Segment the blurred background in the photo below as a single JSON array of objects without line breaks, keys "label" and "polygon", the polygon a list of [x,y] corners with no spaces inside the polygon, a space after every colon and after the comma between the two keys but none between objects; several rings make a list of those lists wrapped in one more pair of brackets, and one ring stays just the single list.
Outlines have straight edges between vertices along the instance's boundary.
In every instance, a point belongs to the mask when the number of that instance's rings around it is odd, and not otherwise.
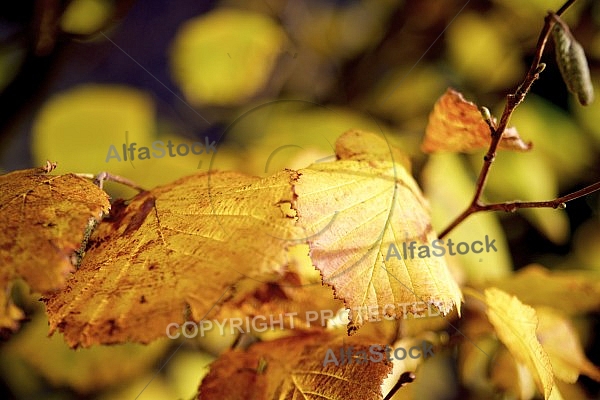
[{"label": "blurred background", "polygon": [[[499,118],[506,96],[525,77],[546,11],[559,9],[563,0],[444,0],[305,1],[263,0],[238,1],[149,0],[41,0],[1,3],[0,12],[0,172],[43,165],[48,160],[59,162],[56,173],[110,171],[149,189],[189,174],[214,170],[236,170],[263,177],[283,168],[299,168],[333,155],[333,142],[345,130],[356,128],[380,133],[412,158],[412,171],[430,200],[435,230],[441,231],[470,201],[483,153],[424,155],[419,149],[431,108],[449,86],[479,105],[485,105]],[[534,149],[527,154],[502,152],[496,159],[485,194],[488,201],[549,200],[600,180],[600,102],[582,108],[567,90],[554,61],[553,46],[550,41],[543,59],[548,66],[512,119],[524,141],[533,141]],[[166,359],[171,343],[86,350],[73,354],[62,343],[60,335],[45,340],[47,330],[39,304],[23,285],[15,286],[15,295],[32,320],[20,333],[0,344],[1,371],[6,398],[134,398]],[[498,239],[500,252],[484,262],[466,257],[456,267],[466,282],[504,276],[534,261],[554,269],[586,269],[600,271],[599,195],[593,194],[568,204],[566,211],[531,210],[509,215],[490,214],[474,216],[453,233],[458,238],[488,234]],[[213,355],[181,350],[140,399],[190,397]],[[586,52],[596,90],[597,100],[600,96],[600,2],[580,0],[563,16]],[[157,140],[175,145],[216,142],[216,153],[128,159],[122,157],[122,146],[132,143],[150,148]],[[591,316],[581,333],[592,362],[600,364],[600,343],[593,332],[599,328],[597,316]],[[132,197],[135,192],[120,185],[106,185],[112,197]],[[113,145],[122,161],[109,155]],[[598,389],[583,378],[591,391]]]}]

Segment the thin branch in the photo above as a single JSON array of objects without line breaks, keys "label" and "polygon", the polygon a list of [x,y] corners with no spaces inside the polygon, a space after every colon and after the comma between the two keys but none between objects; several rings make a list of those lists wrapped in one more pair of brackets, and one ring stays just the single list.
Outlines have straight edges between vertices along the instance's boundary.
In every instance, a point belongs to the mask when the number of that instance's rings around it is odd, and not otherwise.
[{"label": "thin branch", "polygon": [[600,181],[564,196],[562,196],[552,200],[532,202],[515,201],[487,204],[483,204],[479,202],[470,205],[470,207],[458,216],[438,237],[442,238],[469,216],[477,212],[488,211],[495,211],[514,212],[519,209],[532,208],[545,208],[562,209],[566,208],[566,203],[594,192],[600,190]]},{"label": "thin branch", "polygon": [[398,381],[386,396],[383,400],[388,400],[392,399],[392,398],[399,389],[414,381],[416,377],[414,373],[410,371],[409,371],[402,373]]},{"label": "thin branch", "polygon": [[476,190],[469,206],[439,234],[439,238],[443,238],[457,226],[472,214],[480,211],[499,210],[511,212],[521,208],[543,207],[562,208],[566,202],[600,189],[599,182],[566,196],[554,200],[543,202],[518,202],[518,201],[485,205],[481,201],[481,197],[502,136],[514,111],[521,103],[529,92],[533,83],[538,79],[545,66],[541,61],[546,44],[551,31],[557,21],[556,17],[561,15],[577,0],[569,0],[555,13],[549,13],[545,18],[545,22],[538,38],[533,61],[524,79],[516,89],[514,93],[508,94],[505,106],[499,123],[495,125],[487,121],[491,131],[491,142],[488,150],[484,157],[484,161],[476,183]]},{"label": "thin branch", "polygon": [[529,208],[545,208],[562,209],[566,208],[566,202],[582,197],[595,191],[600,190],[600,181],[570,194],[549,201],[527,202],[516,201],[500,203],[489,204],[478,207],[478,211],[498,211],[513,212],[518,209]]}]

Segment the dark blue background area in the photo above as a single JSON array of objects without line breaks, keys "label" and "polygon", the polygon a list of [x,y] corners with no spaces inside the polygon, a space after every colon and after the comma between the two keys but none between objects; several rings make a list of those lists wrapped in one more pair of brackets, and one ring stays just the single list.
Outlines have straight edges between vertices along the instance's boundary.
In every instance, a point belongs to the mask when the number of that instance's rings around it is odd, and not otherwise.
[{"label": "dark blue background area", "polygon": [[[31,159],[29,142],[32,122],[39,107],[51,96],[81,84],[125,84],[144,91],[153,96],[156,103],[159,118],[166,118],[175,124],[178,133],[191,137],[202,137],[206,135],[216,140],[223,129],[220,125],[210,125],[210,116],[200,110],[193,110],[183,100],[183,95],[171,78],[168,60],[170,46],[179,28],[183,22],[206,12],[214,7],[216,1],[179,0],[175,2],[163,0],[147,0],[135,2],[124,18],[96,35],[90,41],[60,37],[52,53],[44,57],[27,56],[19,76],[0,94],[0,120],[2,136],[0,142],[3,151],[0,155],[0,164],[7,170],[31,167]],[[20,10],[3,10],[0,32],[3,37],[29,45],[28,21],[27,14],[35,11],[23,4]]]}]

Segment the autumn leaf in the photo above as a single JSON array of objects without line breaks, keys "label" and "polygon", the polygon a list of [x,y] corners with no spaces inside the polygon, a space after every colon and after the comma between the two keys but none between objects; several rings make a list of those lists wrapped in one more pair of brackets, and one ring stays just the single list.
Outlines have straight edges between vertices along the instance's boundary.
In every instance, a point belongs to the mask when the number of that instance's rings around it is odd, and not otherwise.
[{"label": "autumn leaf", "polygon": [[[321,398],[345,400],[382,399],[381,386],[383,379],[392,371],[392,363],[386,359],[384,352],[369,348],[374,342],[368,339],[355,337],[346,338],[325,333],[320,333],[274,340],[253,345],[247,351],[231,350],[225,353],[211,365],[211,371],[203,380],[199,390],[198,399],[207,400],[249,399],[260,400],[308,398]],[[354,355],[352,363],[343,364],[341,351],[347,352],[351,346]],[[366,363],[355,355],[360,351],[364,351],[369,358]],[[332,354],[338,362],[337,366],[333,360]],[[379,356],[381,362],[375,362]]]},{"label": "autumn leaf", "polygon": [[[414,258],[393,256],[390,250],[392,244],[402,252],[402,244],[414,241],[417,249],[422,245],[430,244],[436,237],[431,226],[427,203],[415,181],[402,165],[391,162],[390,151],[370,151],[371,158],[341,159],[334,162],[314,164],[308,168],[300,170],[294,186],[299,224],[305,231],[311,250],[311,258],[316,267],[321,271],[324,283],[333,287],[337,298],[343,299],[347,308],[371,307],[378,308],[379,317],[390,313],[390,308],[382,309],[387,305],[420,302],[435,304],[444,315],[461,303],[461,292],[447,269],[444,258],[432,256],[421,258],[414,252]],[[345,149],[339,156],[363,154],[361,135],[351,131],[341,136],[336,145],[336,150]],[[349,326],[350,332],[358,329],[364,321],[353,312]],[[371,149],[377,144],[386,150],[389,146],[380,137],[372,137]],[[395,318],[402,318],[404,311],[399,307],[393,312]],[[352,150],[352,138],[357,139]]]},{"label": "autumn leaf", "polygon": [[539,324],[537,330],[537,335],[539,340],[550,359],[555,374],[557,378],[569,383],[575,383],[578,379],[580,372],[597,381],[600,381],[600,369],[590,362],[585,355],[574,327],[566,317],[552,308],[544,307],[535,309],[539,319]]},{"label": "autumn leaf", "polygon": [[[230,318],[273,316],[272,320],[267,317],[260,325],[269,327],[271,332],[277,327],[292,328],[298,330],[322,329],[328,321],[344,309],[344,303],[336,299],[331,288],[322,285],[319,271],[315,269],[309,256],[309,248],[307,244],[298,244],[287,248],[287,263],[285,272],[275,280],[261,283],[258,287],[255,283],[245,286],[237,284],[235,294],[218,311],[212,320],[224,320]],[[252,330],[254,335],[261,337],[262,327],[257,330]]]},{"label": "autumn leaf", "polygon": [[261,331],[267,331],[267,326],[272,333],[277,327],[300,330],[307,329],[321,329],[344,308],[344,304],[335,298],[330,287],[324,286],[319,283],[313,284],[304,284],[297,274],[286,271],[285,275],[273,282],[262,283],[257,289],[256,285],[252,285],[253,291],[248,293],[241,293],[237,290],[236,295],[220,308],[218,314],[212,318],[219,321],[234,318],[241,318],[248,317],[252,318],[261,317],[258,324],[261,328],[252,334],[259,336]]},{"label": "autumn leaf", "polygon": [[289,170],[261,180],[234,172],[192,175],[138,195],[127,205],[122,201],[114,204],[112,214],[100,224],[90,239],[90,245],[79,269],[65,290],[45,298],[51,332],[60,329],[69,345],[86,347],[99,343],[121,343],[129,340],[146,343],[165,335],[169,323],[183,323],[186,318],[197,322],[204,318],[210,319],[209,312],[232,296],[233,286],[244,280],[258,285],[276,277],[287,263],[286,249],[300,233],[288,208],[292,200],[291,181],[296,174]]},{"label": "autumn leaf", "polygon": [[[582,314],[588,312],[600,310],[600,276],[597,272],[589,271],[550,271],[540,265],[532,264],[520,270],[514,275],[494,282],[494,286],[516,296],[525,303],[534,306],[547,306],[571,314]],[[572,295],[578,292],[582,295]]]},{"label": "autumn leaf", "polygon": [[[468,152],[489,147],[491,140],[490,129],[475,104],[464,99],[461,93],[449,88],[437,101],[430,115],[421,149],[427,153],[443,151],[452,152]],[[503,136],[499,144],[499,149],[526,151],[531,149],[532,143],[523,143],[515,127],[509,127],[504,131]]]},{"label": "autumn leaf", "polygon": [[488,307],[486,313],[489,320],[493,326],[499,339],[507,348],[515,359],[526,366],[533,376],[539,391],[543,394],[545,399],[551,398],[552,392],[559,392],[554,383],[554,374],[548,355],[544,350],[536,335],[536,330],[538,323],[538,318],[534,309],[520,301],[516,298],[496,288],[485,289],[485,300]]},{"label": "autumn leaf", "polygon": [[100,220],[103,212],[107,212],[110,206],[107,195],[90,181],[72,174],[62,175],[47,175],[56,165],[49,163],[47,167],[16,171],[0,176],[0,219],[2,226],[0,233],[0,262],[2,266],[0,273],[0,327],[16,330],[18,320],[23,316],[22,312],[12,304],[9,297],[11,282],[18,278],[24,279],[33,291],[43,293],[61,288],[65,283],[67,277],[74,269],[71,258],[76,250],[80,248],[90,219]]},{"label": "autumn leaf", "polygon": [[408,156],[398,148],[392,145],[385,139],[379,135],[370,132],[353,129],[346,132],[337,139],[335,143],[335,152],[338,158],[344,160],[366,161],[367,162],[375,160],[394,162],[399,164],[409,172],[411,168],[411,162]]}]

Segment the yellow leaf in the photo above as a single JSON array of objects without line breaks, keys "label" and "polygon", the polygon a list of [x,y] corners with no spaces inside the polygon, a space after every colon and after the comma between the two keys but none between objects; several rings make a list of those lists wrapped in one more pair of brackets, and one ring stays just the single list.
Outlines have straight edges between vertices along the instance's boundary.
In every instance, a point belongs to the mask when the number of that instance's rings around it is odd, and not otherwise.
[{"label": "yellow leaf", "polygon": [[174,79],[180,87],[188,100],[195,105],[211,104],[226,105],[242,103],[267,84],[277,56],[281,53],[285,38],[283,30],[273,21],[264,15],[236,9],[217,9],[208,13],[190,20],[183,24],[176,36],[171,53],[171,68]]},{"label": "yellow leaf", "polygon": [[[174,391],[165,378],[161,375],[157,376],[156,371],[152,371],[152,372],[132,381],[126,387],[118,386],[111,390],[102,393],[98,398],[98,400],[130,400],[139,397],[145,400],[157,400],[170,398],[174,398]],[[151,381],[151,385],[147,384]],[[139,395],[143,392],[142,396]]]},{"label": "yellow leaf", "polygon": [[[422,147],[423,152],[437,152],[441,151],[460,152],[466,152],[489,147],[491,140],[490,129],[478,108],[475,104],[464,99],[461,93],[449,88],[437,101],[430,115]],[[526,151],[531,148],[531,143],[524,143],[513,126],[505,130],[499,145],[499,149]]]},{"label": "yellow leaf", "polygon": [[578,384],[571,384],[565,383],[561,381],[557,381],[557,386],[565,399],[572,400],[589,400],[589,396],[587,392],[582,385]]},{"label": "yellow leaf", "polygon": [[[329,320],[344,308],[344,304],[334,298],[331,288],[322,285],[318,282],[310,282],[302,279],[299,275],[287,270],[283,277],[277,279],[277,281],[264,283],[257,287],[252,284],[252,290],[246,293],[241,293],[238,287],[235,296],[222,306],[214,319],[220,321],[235,317],[242,318],[249,315],[256,316],[273,316],[270,320],[266,317],[264,323],[258,322],[258,330],[252,333],[260,337],[262,332],[266,332],[268,327],[272,332],[277,327],[300,330],[307,329],[322,329],[326,327]],[[285,314],[286,318],[279,318]],[[306,256],[308,259],[308,250]]]},{"label": "yellow leaf", "polygon": [[[425,116],[430,113],[431,107],[439,97],[439,93],[445,90],[447,83],[442,72],[431,65],[419,64],[412,69],[413,65],[405,65],[401,64],[395,69],[386,74],[377,84],[371,96],[374,111],[394,121],[405,121],[409,119],[418,120],[414,123],[420,123],[419,130],[425,129]],[[420,94],[415,97],[415,93]]]},{"label": "yellow leaf", "polygon": [[[548,10],[556,10],[564,4],[564,0],[532,0],[525,2],[518,0],[497,0],[494,2],[504,7],[510,8],[513,12],[518,13],[526,17],[530,20],[534,18],[539,19],[539,16],[548,12]],[[570,9],[569,7],[569,12],[564,14],[566,15],[560,17],[578,21],[582,8],[580,3],[576,2]],[[530,28],[536,33],[539,31],[539,26],[534,26]]]},{"label": "yellow leaf", "polygon": [[[513,276],[494,282],[494,286],[516,296],[527,304],[534,306],[547,306],[571,314],[581,314],[592,311],[600,310],[600,273],[588,271],[550,271],[540,265],[532,264],[520,270]],[[585,295],[572,295],[579,292]]]},{"label": "yellow leaf", "polygon": [[70,272],[74,271],[72,257],[76,251],[80,249],[90,219],[98,220],[110,207],[107,194],[90,181],[72,174],[64,175],[46,175],[55,166],[49,164],[48,167],[16,171],[0,176],[0,219],[2,226],[0,233],[0,304],[0,327],[17,329],[16,321],[23,316],[20,310],[13,305],[7,295],[13,280],[23,278],[34,291],[43,293],[61,288]]},{"label": "yellow leaf", "polygon": [[[597,107],[586,107],[579,105],[576,101],[571,101],[572,105],[571,109],[572,109],[580,125],[590,134],[594,141],[597,147],[600,143],[600,116],[597,111]],[[597,73],[592,75],[594,86],[594,95],[596,98],[600,98],[600,77]],[[596,54],[591,57],[600,58],[600,37],[596,37],[594,41],[596,49],[592,49]],[[575,159],[570,162],[576,162],[579,160]]]},{"label": "yellow leaf", "polygon": [[554,385],[554,377],[549,358],[536,336],[538,321],[535,310],[529,306],[522,303],[515,297],[495,288],[485,289],[485,300],[488,307],[486,313],[496,332],[499,339],[507,348],[516,360],[525,365],[533,375],[538,390],[543,394],[545,399],[549,399]]},{"label": "yellow leaf", "polygon": [[[71,171],[96,173],[104,171],[129,178],[142,187],[152,187],[170,182],[194,171],[207,171],[212,158],[218,153],[223,166],[232,156],[220,152],[220,145],[216,143],[216,151],[210,148],[210,153],[193,154],[190,149],[194,141],[206,144],[205,138],[190,139],[171,133],[177,129],[166,124],[156,125],[155,120],[155,105],[151,97],[141,91],[124,86],[110,85],[84,85],[53,96],[42,108],[35,121],[33,131],[33,154],[38,163],[43,163],[47,159],[58,159],[61,166]],[[113,185],[109,182],[106,187],[114,197],[131,197],[132,193],[125,188]],[[134,159],[130,159],[131,153],[122,149],[129,145],[135,146],[133,153]],[[177,151],[179,146],[187,146],[187,150]],[[173,150],[166,150],[170,142]]]},{"label": "yellow leaf", "polygon": [[[172,392],[168,397],[179,399],[192,399],[197,392],[198,386],[198,382],[209,372],[210,364],[215,358],[206,353],[199,351],[195,348],[191,348],[186,350],[182,349],[175,354],[173,358],[169,360],[167,367],[166,375],[172,388]],[[146,394],[144,391],[144,396],[138,396],[141,398],[146,398]]]},{"label": "yellow leaf", "polygon": [[[379,318],[391,313],[399,320],[406,312],[396,304],[422,302],[435,305],[444,315],[460,304],[462,296],[458,286],[449,272],[443,258],[434,256],[428,248],[429,257],[418,257],[416,250],[411,258],[407,252],[404,257],[392,249],[403,251],[403,243],[416,249],[424,245],[430,246],[436,238],[431,226],[427,203],[411,175],[400,164],[390,162],[391,155],[376,151],[371,159],[341,159],[334,162],[315,164],[299,171],[299,177],[294,185],[299,222],[303,228],[311,248],[311,259],[323,275],[323,282],[333,287],[337,298],[342,299],[350,310],[368,307],[377,308]],[[360,137],[355,131],[344,133],[338,140],[346,155],[363,154]],[[363,325],[363,319],[356,310],[351,318],[348,330],[352,331]],[[380,138],[372,144],[388,150],[386,142]],[[395,305],[395,310],[390,312],[389,305]]]},{"label": "yellow leaf", "polygon": [[373,133],[356,130],[349,130],[339,137],[335,144],[335,152],[338,158],[345,160],[363,161],[368,162],[372,160],[387,161],[397,163],[408,171],[411,167],[410,160],[406,154],[379,135]]},{"label": "yellow leaf", "polygon": [[568,383],[576,383],[580,373],[584,374],[597,381],[600,381],[600,369],[590,362],[585,355],[580,345],[580,341],[574,328],[568,319],[552,308],[545,307],[535,308],[539,319],[539,324],[537,330],[537,336],[544,349],[548,354],[556,377]]}]

